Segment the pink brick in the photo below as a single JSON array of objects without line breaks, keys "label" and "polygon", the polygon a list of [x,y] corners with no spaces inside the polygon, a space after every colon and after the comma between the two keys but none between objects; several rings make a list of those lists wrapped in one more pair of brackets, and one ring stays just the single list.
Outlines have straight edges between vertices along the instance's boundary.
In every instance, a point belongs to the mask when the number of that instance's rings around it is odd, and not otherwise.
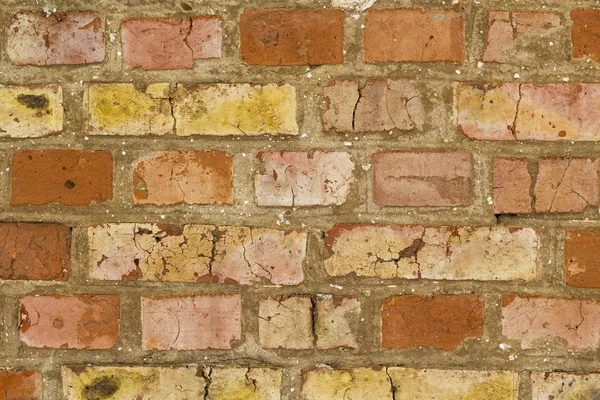
[{"label": "pink brick", "polygon": [[255,186],[257,203],[261,206],[291,206],[340,205],[345,203],[353,181],[353,173],[354,165],[349,154],[344,152],[329,152],[315,151],[314,153],[302,152],[272,152],[260,153],[259,157],[263,162],[265,173],[255,175]]},{"label": "pink brick", "polygon": [[194,60],[206,58],[217,58],[221,56],[221,17],[194,17],[181,20],[169,18],[153,18],[137,19],[125,18],[122,25],[123,56],[126,63],[132,68],[140,67],[147,70],[163,70],[185,68],[193,68]]},{"label": "pink brick", "polygon": [[34,65],[39,66],[69,64],[85,64],[102,62],[105,57],[104,27],[103,16],[97,13],[79,12],[55,13],[48,17],[40,12],[24,12],[16,14],[9,22],[6,31],[6,50],[11,61],[18,65]]},{"label": "pink brick", "polygon": [[417,152],[413,153],[393,152],[383,152],[373,154],[373,201],[378,204],[388,206],[451,206],[468,205],[471,201],[471,190],[470,185],[471,177],[471,162],[469,153],[433,153]]},{"label": "pink brick", "polygon": [[522,349],[545,348],[548,341],[560,343],[569,351],[575,351],[590,348],[597,348],[600,341],[600,303],[594,300],[580,299],[529,297],[520,297],[513,295],[503,295],[502,300],[502,333],[507,339],[520,341]]},{"label": "pink brick", "polygon": [[241,299],[239,294],[232,294],[228,295],[202,295],[179,297],[142,297],[142,341],[145,350],[189,350],[212,349],[230,349],[234,343],[241,338]]},{"label": "pink brick", "polygon": [[528,170],[528,160],[524,158],[494,158],[493,193],[494,213],[499,214],[507,213],[508,214],[527,213],[531,212],[532,197],[530,193],[532,181],[531,175]]},{"label": "pink brick", "polygon": [[21,341],[30,347],[39,348],[103,349],[109,349],[116,344],[118,337],[120,309],[119,296],[103,295],[81,295],[77,296],[28,296],[21,298],[19,324]]}]

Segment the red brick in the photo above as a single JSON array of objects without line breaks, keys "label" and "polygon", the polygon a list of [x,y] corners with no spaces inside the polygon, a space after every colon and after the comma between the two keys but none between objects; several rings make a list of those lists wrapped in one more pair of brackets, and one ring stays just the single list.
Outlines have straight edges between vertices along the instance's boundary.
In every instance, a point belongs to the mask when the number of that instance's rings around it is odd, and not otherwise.
[{"label": "red brick", "polygon": [[589,206],[598,207],[598,178],[597,163],[589,159],[579,158],[548,158],[538,160],[538,172],[534,188],[535,212],[582,212]]},{"label": "red brick", "polygon": [[532,197],[530,193],[532,181],[531,175],[528,170],[528,160],[524,158],[494,158],[493,188],[494,214],[507,214],[530,213],[532,208]]},{"label": "red brick", "polygon": [[452,153],[435,153],[417,152],[413,153],[395,152],[373,153],[373,201],[378,204],[388,206],[452,206],[469,205],[471,201],[471,157],[469,153],[458,152]]},{"label": "red brick", "polygon": [[579,59],[587,57],[595,61],[600,61],[600,9],[576,9],[570,11],[570,17],[572,22],[571,31],[572,53],[572,58]]},{"label": "red brick", "polygon": [[239,294],[232,294],[228,295],[202,295],[179,297],[142,297],[142,341],[145,350],[189,350],[212,349],[230,349],[234,343],[241,338],[241,299]]},{"label": "red brick", "polygon": [[449,350],[456,350],[467,338],[479,338],[483,336],[484,330],[484,303],[482,297],[475,295],[440,295],[432,297],[409,295],[389,297],[385,300],[382,311],[382,347],[390,349],[403,349],[420,346]]},{"label": "red brick", "polygon": [[221,17],[193,17],[181,20],[169,18],[146,18],[140,19],[124,18],[121,31],[123,46],[123,58],[130,68],[142,67],[147,70],[163,70],[185,68],[193,68],[194,60],[206,58],[217,58],[221,56]]},{"label": "red brick", "polygon": [[314,153],[304,152],[267,152],[261,153],[257,156],[264,162],[265,173],[255,175],[255,189],[258,206],[290,206],[341,205],[345,203],[354,179],[353,175],[354,165],[349,154],[344,152],[329,152],[315,151]]},{"label": "red brick", "polygon": [[523,297],[507,294],[502,297],[502,333],[507,339],[519,341],[521,349],[547,348],[549,341],[558,343],[570,351],[575,351],[590,348],[596,349],[600,341],[600,302],[595,300],[559,298]]},{"label": "red brick", "polygon": [[450,61],[460,63],[464,62],[464,28],[463,15],[450,10],[424,9],[371,9],[367,13],[364,32],[364,62],[417,62]]},{"label": "red brick", "polygon": [[159,205],[184,203],[189,204],[232,204],[233,198],[232,180],[233,172],[233,157],[222,151],[210,151],[210,152],[191,150],[186,152],[178,151],[167,151],[150,154],[139,161],[136,166],[133,175],[133,195],[135,204],[159,204]]},{"label": "red brick", "polygon": [[48,17],[40,12],[23,12],[15,15],[10,20],[6,29],[6,50],[11,61],[18,65],[37,65],[35,66],[86,64],[102,62],[105,58],[104,25],[104,17],[98,13],[82,12],[54,13]]},{"label": "red brick", "polygon": [[343,64],[344,29],[344,11],[332,9],[303,9],[293,10],[273,9],[271,10],[245,10],[240,19],[240,47],[242,63],[258,65],[300,65]]},{"label": "red brick", "polygon": [[30,347],[39,348],[101,349],[108,349],[113,347],[118,339],[120,311],[120,302],[118,296],[106,295],[80,295],[76,296],[26,296],[20,299],[20,308],[19,325],[21,341]]},{"label": "red brick", "polygon": [[0,279],[49,280],[64,281],[68,279],[70,267],[70,252],[71,232],[69,227],[63,225],[53,224],[19,223],[0,223]]},{"label": "red brick", "polygon": [[35,371],[29,371],[25,370],[21,371],[13,370],[0,370],[0,400],[34,400],[41,399],[42,391],[42,378],[39,372]]},{"label": "red brick", "polygon": [[12,159],[11,199],[10,203],[14,205],[29,204],[37,205],[53,203],[72,206],[82,206],[105,202],[111,199],[113,194],[112,180],[113,176],[112,165],[112,156],[110,152],[102,151],[45,150],[22,150],[15,153]]},{"label": "red brick", "polygon": [[589,288],[600,288],[600,230],[566,230],[565,235],[564,257],[565,267],[565,278],[567,285],[571,286]]}]

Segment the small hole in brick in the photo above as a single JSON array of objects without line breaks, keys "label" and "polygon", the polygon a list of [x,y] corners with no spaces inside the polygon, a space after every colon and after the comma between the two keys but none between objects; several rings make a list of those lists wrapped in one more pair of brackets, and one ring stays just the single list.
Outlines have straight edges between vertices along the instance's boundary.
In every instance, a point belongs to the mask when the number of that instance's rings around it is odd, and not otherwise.
[{"label": "small hole in brick", "polygon": [[65,187],[68,189],[73,189],[75,187],[75,183],[69,180],[68,179],[65,183]]},{"label": "small hole in brick", "polygon": [[181,2],[180,4],[182,9],[185,11],[192,11],[192,9],[193,9],[191,5],[185,2]]}]

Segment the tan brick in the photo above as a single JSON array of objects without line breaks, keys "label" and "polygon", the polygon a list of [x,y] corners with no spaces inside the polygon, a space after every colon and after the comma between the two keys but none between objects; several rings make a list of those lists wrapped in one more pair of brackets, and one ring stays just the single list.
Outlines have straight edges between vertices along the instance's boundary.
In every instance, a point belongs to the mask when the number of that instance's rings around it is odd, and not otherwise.
[{"label": "tan brick", "polygon": [[372,368],[338,369],[322,368],[303,372],[302,397],[303,400],[326,400],[365,399],[393,400],[392,389],[392,385],[384,367],[374,367]]},{"label": "tan brick", "polygon": [[594,399],[600,395],[600,374],[596,373],[591,373],[587,374],[581,373],[547,372],[542,373],[538,372],[531,372],[532,390],[532,400],[551,400]]},{"label": "tan brick", "polygon": [[600,288],[600,230],[566,230],[565,235],[564,252],[565,274],[565,280],[567,285],[576,287],[593,288]]},{"label": "tan brick", "polygon": [[518,11],[488,11],[488,27],[487,42],[482,60],[488,62],[509,63],[533,65],[542,58],[560,60],[560,54],[563,50],[562,45],[562,37],[566,33],[559,14],[550,12]]},{"label": "tan brick", "polygon": [[254,136],[266,134],[277,135],[295,135],[299,133],[296,117],[296,88],[287,84],[280,85],[270,84],[264,86],[245,84],[217,84],[211,85],[189,84],[179,84],[176,91],[172,96],[173,114],[176,121],[176,133],[181,136],[198,135],[231,136]]},{"label": "tan brick", "polygon": [[210,378],[210,385],[208,388],[208,395],[204,398],[207,400],[280,400],[282,373],[281,369],[259,368],[207,367],[208,371],[205,370],[205,375]]},{"label": "tan brick", "polygon": [[456,206],[469,205],[471,201],[471,154],[462,152],[434,153],[416,152],[412,153],[404,152],[381,152],[372,154],[373,168],[372,172],[373,180],[373,201],[378,204],[386,206]]},{"label": "tan brick", "polygon": [[148,85],[144,91],[140,90],[130,83],[100,83],[86,85],[84,102],[87,113],[87,133],[93,135],[109,135],[130,136],[163,135],[173,133],[175,121],[171,111],[169,83],[159,83]]},{"label": "tan brick", "polygon": [[240,49],[242,62],[255,65],[304,65],[343,64],[344,30],[344,14],[342,10],[326,9],[298,9],[294,10],[274,9],[246,9],[240,17]]},{"label": "tan brick", "polygon": [[39,372],[28,370],[4,370],[0,370],[0,391],[2,400],[37,400],[42,398],[42,389],[43,387],[42,378]]},{"label": "tan brick", "polygon": [[359,324],[361,309],[361,303],[359,299],[346,297],[334,297],[330,295],[322,295],[315,298],[314,305],[316,312],[315,330],[316,340],[316,348],[321,349],[346,348],[358,348],[356,332]]},{"label": "tan brick", "polygon": [[356,132],[407,131],[415,129],[421,130],[424,123],[425,113],[420,93],[414,81],[397,79],[369,79],[364,87],[359,90],[358,81],[340,80],[334,81],[324,88],[325,106],[323,117],[324,130],[335,132]]},{"label": "tan brick", "polygon": [[130,68],[140,67],[147,70],[163,70],[183,68],[192,68],[196,59],[221,57],[221,17],[192,17],[181,20],[170,18],[145,18],[135,19],[126,17],[123,21],[121,32],[123,44],[123,58]]},{"label": "tan brick", "polygon": [[538,160],[538,171],[533,193],[535,201],[535,211],[540,213],[545,212],[583,212],[588,206],[597,207],[599,203],[598,182],[598,169],[597,162],[582,158],[547,158]]},{"label": "tan brick", "polygon": [[41,137],[60,133],[63,128],[63,100],[62,87],[57,85],[47,85],[45,86],[10,86],[0,87],[0,137],[25,138]]},{"label": "tan brick", "polygon": [[600,303],[596,300],[556,298],[528,297],[520,297],[510,294],[502,296],[502,332],[505,337],[511,340],[520,341],[522,349],[545,348],[548,342],[557,342],[570,351],[575,351],[590,348],[597,348],[600,341]]},{"label": "tan brick", "polygon": [[264,281],[282,285],[294,285],[304,281],[302,266],[306,251],[307,233],[299,231],[270,229],[255,227],[234,227],[186,224],[182,226],[162,224],[135,224],[123,223],[93,226],[88,229],[90,253],[91,278],[106,280],[118,280],[123,279],[147,281],[192,282],[217,282],[251,284]]},{"label": "tan brick", "polygon": [[395,391],[394,400],[440,400],[455,399],[468,400],[472,399],[487,400],[518,400],[519,374],[507,371],[479,371],[457,370],[415,369],[389,367],[387,372],[393,383]]},{"label": "tan brick", "polygon": [[11,61],[18,65],[36,65],[36,66],[85,64],[102,62],[105,58],[104,27],[104,19],[100,14],[88,12],[77,12],[55,13],[48,16],[41,12],[21,12],[13,16],[8,22],[6,33],[6,51]]},{"label": "tan brick", "polygon": [[403,349],[420,346],[446,350],[454,350],[460,347],[465,340],[472,338],[482,338],[484,331],[484,303],[482,297],[475,295],[439,295],[432,297],[412,295],[390,296],[385,301],[381,313],[382,328],[381,339],[383,348],[394,349]]},{"label": "tan brick", "polygon": [[600,85],[591,83],[558,83],[537,85],[529,83],[457,83],[455,87],[455,106],[458,126],[462,133],[471,139],[488,140],[593,141],[600,140]]},{"label": "tan brick", "polygon": [[149,154],[141,158],[136,165],[133,174],[133,199],[135,204],[156,204],[160,205],[173,204],[232,204],[233,200],[233,157],[224,151],[206,151],[190,150],[186,152],[173,150]]},{"label": "tan brick", "polygon": [[416,62],[449,61],[460,63],[464,62],[464,28],[463,15],[452,10],[428,9],[370,9],[366,15],[363,44],[364,58],[365,62]]},{"label": "tan brick", "polygon": [[499,214],[509,214],[530,213],[532,210],[532,197],[530,193],[531,189],[532,179],[531,175],[528,170],[528,160],[524,158],[494,158],[493,186],[493,191],[494,213]]},{"label": "tan brick", "polygon": [[105,295],[43,296],[24,296],[20,300],[19,328],[21,341],[30,347],[39,348],[99,349],[108,349],[113,347],[118,339],[120,311],[119,296]]},{"label": "tan brick", "polygon": [[0,223],[0,279],[17,280],[45,280],[66,281],[69,275],[70,267],[71,231],[67,226],[55,224],[21,223]]},{"label": "tan brick", "polygon": [[258,156],[263,163],[265,172],[255,174],[255,190],[257,205],[262,206],[285,206],[289,207],[304,206],[310,206],[341,205],[345,203],[354,179],[353,175],[354,165],[349,154],[344,152],[331,152],[315,151],[314,153],[304,152],[261,152]]},{"label": "tan brick", "polygon": [[202,295],[175,297],[142,297],[142,342],[145,350],[191,350],[214,349],[231,349],[234,343],[241,338],[241,299],[239,294],[228,294],[226,295]]},{"label": "tan brick", "polygon": [[587,9],[575,9],[570,11],[570,18],[572,22],[571,31],[572,57],[575,59],[589,58],[597,62],[600,61],[599,41],[600,29],[599,20],[600,22],[600,10],[591,8]]},{"label": "tan brick", "polygon": [[310,297],[290,297],[286,299],[266,299],[260,300],[259,311],[259,333],[260,343],[263,348],[304,349],[309,349],[313,347],[315,338],[314,340],[312,325],[312,303]]}]

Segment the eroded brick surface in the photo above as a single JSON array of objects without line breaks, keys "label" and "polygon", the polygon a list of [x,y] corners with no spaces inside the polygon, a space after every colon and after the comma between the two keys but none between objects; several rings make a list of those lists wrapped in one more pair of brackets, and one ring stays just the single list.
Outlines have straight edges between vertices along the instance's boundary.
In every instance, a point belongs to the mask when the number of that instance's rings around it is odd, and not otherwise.
[{"label": "eroded brick surface", "polygon": [[240,16],[240,49],[242,62],[257,65],[300,65],[343,64],[344,30],[344,13],[340,10],[328,9],[264,10],[248,9]]},{"label": "eroded brick surface", "polygon": [[118,296],[108,295],[75,295],[73,296],[24,296],[20,300],[19,328],[21,341],[30,347],[39,348],[99,349],[108,349],[114,346],[118,339],[120,311],[120,302]]},{"label": "eroded brick surface", "polygon": [[163,70],[183,68],[192,68],[196,59],[221,57],[221,21],[220,17],[193,17],[181,20],[170,18],[143,18],[139,19],[125,18],[122,25],[121,32],[123,43],[123,58],[130,68],[142,67],[147,70]]},{"label": "eroded brick surface", "polygon": [[344,152],[331,152],[315,151],[314,153],[302,152],[269,152],[259,153],[259,158],[263,161],[265,173],[255,175],[255,185],[256,199],[259,206],[293,206],[341,205],[345,203],[354,179],[353,175],[354,165],[349,154]]},{"label": "eroded brick surface", "polygon": [[181,226],[153,224],[130,224],[125,223],[94,226],[88,229],[88,238],[90,245],[91,277],[110,281],[123,279],[149,281],[194,282],[217,282],[251,284],[266,281],[276,284],[293,285],[302,282],[304,277],[302,266],[306,251],[307,234],[301,231],[272,229],[256,227],[221,227],[189,224]]},{"label": "eroded brick surface", "polygon": [[149,154],[141,159],[135,167],[133,175],[133,198],[135,204],[156,204],[160,205],[185,203],[190,204],[232,204],[233,198],[232,178],[233,174],[233,157],[222,151],[210,151],[210,152],[191,150],[186,152],[178,151],[167,151]]},{"label": "eroded brick surface", "polygon": [[354,348],[358,347],[356,333],[360,318],[361,308],[360,300],[356,298],[342,297],[334,297],[330,295],[322,295],[315,298],[313,306],[316,312],[316,322],[314,327],[316,338],[316,346],[318,349],[347,348]]},{"label": "eroded brick surface", "polygon": [[593,399],[600,395],[600,374],[594,373],[585,374],[583,373],[567,373],[559,372],[549,373],[531,372],[532,390],[532,400],[556,400],[585,399]]},{"label": "eroded brick surface", "polygon": [[366,16],[364,34],[364,61],[369,62],[417,62],[450,61],[460,63],[464,62],[464,23],[462,14],[449,10],[423,9],[371,9]]},{"label": "eroded brick surface", "polygon": [[267,368],[245,368],[223,367],[209,367],[205,369],[204,373],[210,380],[210,384],[205,400],[280,400],[282,373],[281,369]]},{"label": "eroded brick surface", "polygon": [[66,64],[85,64],[102,62],[105,58],[104,27],[104,18],[100,14],[88,12],[76,12],[56,13],[46,16],[40,12],[20,12],[9,19],[6,31],[6,51],[11,61],[18,65],[31,65],[42,66]]},{"label": "eroded brick surface", "polygon": [[600,340],[600,332],[598,328],[600,324],[600,305],[597,301],[584,299],[549,298],[535,297],[520,297],[511,294],[502,296],[502,334],[509,339],[519,341],[522,349],[545,348],[549,341],[558,343],[570,351],[575,351],[590,348],[596,348]]},{"label": "eroded brick surface", "polygon": [[57,85],[47,85],[45,86],[12,86],[0,87],[0,137],[25,138],[32,138],[58,134],[63,130],[63,96],[62,87]]},{"label": "eroded brick surface", "polygon": [[458,206],[471,204],[471,154],[462,152],[436,153],[417,152],[413,153],[403,152],[381,152],[372,154],[373,168],[373,201],[378,204],[388,206]]},{"label": "eroded brick surface", "polygon": [[315,340],[312,325],[312,303],[310,297],[301,297],[297,296],[284,299],[264,299],[260,301],[259,312],[258,316],[259,320],[259,333],[260,343],[263,348],[306,349],[313,348]]},{"label": "eroded brick surface", "polygon": [[3,400],[36,400],[41,399],[43,386],[41,374],[36,371],[26,370],[0,370],[0,398]]},{"label": "eroded brick surface", "polygon": [[374,367],[371,368],[337,369],[321,368],[303,372],[302,397],[303,400],[317,400],[326,399],[333,400],[356,399],[368,399],[393,400],[391,381],[384,367]]},{"label": "eroded brick surface", "polygon": [[393,79],[371,79],[366,82],[365,86],[359,89],[358,81],[342,80],[334,81],[324,88],[325,108],[323,115],[324,131],[341,132],[352,132],[407,131],[415,129],[421,130],[424,123],[425,113],[420,93],[414,81]]},{"label": "eroded brick surface", "polygon": [[484,314],[484,299],[476,295],[439,295],[431,297],[413,295],[391,296],[385,300],[382,311],[382,347],[390,349],[403,349],[420,346],[446,350],[455,350],[466,340],[470,338],[479,338],[483,336],[484,330],[483,320]]},{"label": "eroded brick surface", "polygon": [[213,349],[230,349],[241,337],[241,299],[239,294],[229,294],[227,295],[201,295],[177,297],[142,297],[142,342],[145,350],[190,350]]},{"label": "eroded brick surface", "polygon": [[0,279],[17,280],[49,280],[64,281],[68,279],[70,268],[71,232],[69,227],[57,224],[17,223],[0,223]]},{"label": "eroded brick surface", "polygon": [[589,288],[600,288],[600,230],[578,230],[570,229],[565,232],[564,254],[565,270],[565,282],[570,286]]},{"label": "eroded brick surface", "polygon": [[509,214],[530,213],[532,210],[532,198],[531,193],[532,177],[528,170],[528,160],[524,158],[494,158],[493,183],[493,195],[494,213],[499,214]]},{"label": "eroded brick surface", "polygon": [[576,9],[570,11],[570,18],[572,22],[571,32],[572,54],[573,58],[580,59],[588,57],[596,62],[600,61],[600,26],[598,23],[600,20],[600,10],[588,8],[589,9]]}]

